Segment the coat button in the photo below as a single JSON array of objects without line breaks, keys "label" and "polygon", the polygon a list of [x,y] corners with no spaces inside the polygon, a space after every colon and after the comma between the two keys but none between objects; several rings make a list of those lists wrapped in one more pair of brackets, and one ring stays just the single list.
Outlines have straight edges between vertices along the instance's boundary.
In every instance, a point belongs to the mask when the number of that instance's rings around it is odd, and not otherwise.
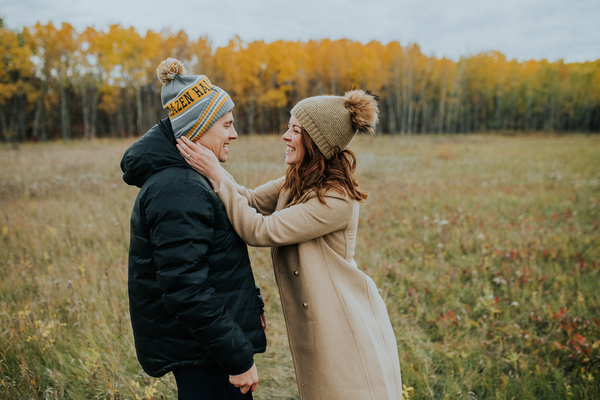
[{"label": "coat button", "polygon": [[308,304],[307,303],[303,303],[302,305],[304,308],[308,308]]},{"label": "coat button", "polygon": [[294,275],[297,276],[299,276],[299,271],[295,270],[297,271],[294,271]]}]

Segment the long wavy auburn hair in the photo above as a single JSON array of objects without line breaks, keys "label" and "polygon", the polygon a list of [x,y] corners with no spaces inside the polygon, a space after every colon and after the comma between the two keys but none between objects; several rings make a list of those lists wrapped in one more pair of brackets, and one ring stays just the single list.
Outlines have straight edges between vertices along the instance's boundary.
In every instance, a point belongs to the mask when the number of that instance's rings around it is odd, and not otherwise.
[{"label": "long wavy auburn hair", "polygon": [[325,158],[303,127],[302,130],[302,143],[305,150],[303,160],[287,168],[285,181],[279,190],[289,190],[291,194],[289,206],[299,203],[303,195],[311,191],[315,191],[319,201],[326,205],[324,194],[330,187],[343,195],[345,193],[355,200],[361,202],[367,199],[368,193],[359,189],[358,181],[354,175],[356,168],[356,158],[353,152],[348,149],[341,151],[334,149],[334,155],[329,161]]}]

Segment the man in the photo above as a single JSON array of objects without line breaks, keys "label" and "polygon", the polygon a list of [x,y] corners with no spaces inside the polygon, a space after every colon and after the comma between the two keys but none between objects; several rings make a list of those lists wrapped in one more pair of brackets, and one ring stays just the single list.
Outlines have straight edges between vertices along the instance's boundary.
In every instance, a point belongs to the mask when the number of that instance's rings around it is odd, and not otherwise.
[{"label": "man", "polygon": [[171,370],[176,378],[179,399],[249,399],[257,388],[258,376],[252,355],[266,350],[265,325],[262,299],[255,285],[246,246],[232,228],[221,202],[204,177],[191,169],[176,149],[176,138],[184,135],[209,147],[222,163],[227,160],[229,143],[238,137],[233,124],[233,102],[226,92],[215,86],[204,76],[186,76],[184,66],[176,59],[166,59],[156,70],[163,85],[161,95],[163,107],[169,111],[169,117],[160,121],[126,151],[121,162],[124,182],[141,188],[135,202],[131,217],[128,286],[131,318],[138,360],[147,374],[158,378]]}]

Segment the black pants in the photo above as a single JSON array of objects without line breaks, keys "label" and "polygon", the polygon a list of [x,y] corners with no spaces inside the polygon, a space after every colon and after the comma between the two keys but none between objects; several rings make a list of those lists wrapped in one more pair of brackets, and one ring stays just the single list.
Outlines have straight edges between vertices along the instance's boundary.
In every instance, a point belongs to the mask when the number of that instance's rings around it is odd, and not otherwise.
[{"label": "black pants", "polygon": [[183,367],[173,371],[176,380],[179,400],[252,400],[252,394],[250,391],[246,394],[242,394],[239,388],[234,387],[229,381],[229,376],[225,371],[215,368],[187,367]]}]

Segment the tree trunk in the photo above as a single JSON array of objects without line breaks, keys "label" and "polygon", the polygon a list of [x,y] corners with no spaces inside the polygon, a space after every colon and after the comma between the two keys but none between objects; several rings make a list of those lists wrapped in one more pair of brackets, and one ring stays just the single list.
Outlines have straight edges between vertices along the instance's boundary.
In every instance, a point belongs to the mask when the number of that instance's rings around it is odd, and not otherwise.
[{"label": "tree trunk", "polygon": [[61,126],[62,136],[63,140],[69,140],[71,137],[71,125],[69,109],[68,92],[66,84],[62,83],[61,82],[60,91],[61,118]]},{"label": "tree trunk", "polygon": [[47,81],[43,79],[42,86],[40,96],[37,102],[36,106],[36,110],[34,116],[34,122],[33,127],[32,136],[34,140],[39,139],[43,141],[47,141],[46,129],[45,131],[43,121],[46,113],[44,100],[46,95]]},{"label": "tree trunk", "polygon": [[387,94],[385,102],[386,106],[387,116],[387,125],[388,133],[392,134],[396,133],[396,119],[394,103],[395,103],[393,93],[391,89]]},{"label": "tree trunk", "polygon": [[0,102],[0,137],[2,141],[7,142],[8,140],[6,133],[7,127],[7,123],[2,104]]},{"label": "tree trunk", "polygon": [[122,103],[117,105],[116,116],[114,117],[115,121],[115,127],[116,133],[118,137],[123,138],[125,137],[125,121],[124,114],[123,105]]},{"label": "tree trunk", "polygon": [[100,91],[95,87],[91,84],[92,91],[90,109],[90,136],[94,139],[97,135],[97,125],[98,105],[100,98]]},{"label": "tree trunk", "polygon": [[249,99],[248,104],[246,108],[246,131],[249,135],[255,133],[255,118],[254,113],[255,115],[256,105],[255,97],[253,94]]},{"label": "tree trunk", "polygon": [[27,103],[26,96],[18,92],[13,98],[13,110],[12,110],[10,126],[8,132],[9,140],[12,140],[22,142],[26,141],[26,109]]},{"label": "tree trunk", "polygon": [[437,133],[439,134],[443,133],[446,107],[446,100],[447,90],[448,74],[447,67],[445,67],[443,72],[442,83],[440,91],[440,102],[438,110],[437,129]]},{"label": "tree trunk", "polygon": [[411,62],[405,70],[403,67],[402,96],[403,110],[401,118],[401,129],[402,133],[411,133],[412,118],[413,102],[413,74],[414,66]]},{"label": "tree trunk", "polygon": [[501,118],[502,96],[502,84],[499,79],[497,84],[495,100],[494,124],[494,127],[493,127],[496,131],[501,129]]},{"label": "tree trunk", "polygon": [[128,88],[124,88],[123,91],[124,105],[123,103],[126,132],[126,136],[131,138],[134,134],[135,126],[133,109],[132,111],[131,107],[130,96],[130,92]]},{"label": "tree trunk", "polygon": [[18,128],[17,123],[19,112],[20,107],[19,106],[19,101],[20,95],[16,93],[13,97],[12,111],[10,115],[10,122],[8,130],[7,135],[9,141],[18,141],[17,132]]},{"label": "tree trunk", "polygon": [[427,113],[428,98],[427,95],[428,84],[431,70],[432,70],[432,62],[430,61],[423,72],[423,75],[421,79],[421,89],[418,95],[416,113],[413,124],[412,132],[419,133],[419,126],[424,127],[427,123],[426,118],[428,118]]},{"label": "tree trunk", "polygon": [[136,130],[138,135],[141,135],[145,131],[143,125],[143,115],[144,111],[142,97],[142,90],[141,86],[135,86],[136,106]]},{"label": "tree trunk", "polygon": [[91,119],[91,109],[90,105],[91,101],[91,97],[89,88],[90,84],[84,83],[81,87],[81,96],[82,100],[81,102],[82,110],[82,114],[84,129],[84,138],[88,139],[92,138]]}]

